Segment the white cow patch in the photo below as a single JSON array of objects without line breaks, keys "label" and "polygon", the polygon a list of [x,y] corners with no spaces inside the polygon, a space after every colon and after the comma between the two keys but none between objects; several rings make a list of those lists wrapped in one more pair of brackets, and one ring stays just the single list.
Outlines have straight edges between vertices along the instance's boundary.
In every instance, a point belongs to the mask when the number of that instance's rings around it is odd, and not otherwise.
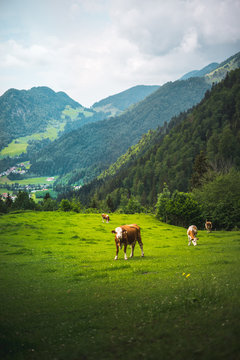
[{"label": "white cow patch", "polygon": [[121,227],[117,227],[115,230],[117,239],[120,239],[118,240],[122,239],[122,228]]}]

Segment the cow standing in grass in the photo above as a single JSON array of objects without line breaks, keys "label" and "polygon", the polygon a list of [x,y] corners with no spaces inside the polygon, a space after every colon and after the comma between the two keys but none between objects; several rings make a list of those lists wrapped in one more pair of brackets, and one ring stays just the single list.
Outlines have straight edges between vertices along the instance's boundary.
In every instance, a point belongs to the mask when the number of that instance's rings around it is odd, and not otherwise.
[{"label": "cow standing in grass", "polygon": [[206,228],[207,232],[211,232],[212,230],[212,222],[211,221],[207,221],[206,219],[205,226],[205,230]]},{"label": "cow standing in grass", "polygon": [[130,225],[125,225],[118,227],[114,230],[111,232],[115,234],[116,253],[115,260],[117,260],[118,256],[119,248],[121,249],[124,244],[124,259],[127,260],[126,250],[128,245],[132,246],[131,247],[131,253],[130,257],[133,257],[134,253],[134,248],[137,240],[141,249],[142,257],[144,256],[143,248],[143,244],[141,239],[140,228],[137,224],[132,224]]},{"label": "cow standing in grass", "polygon": [[110,219],[108,214],[102,214],[101,217],[102,215],[102,219],[103,223],[105,219],[106,220],[106,224],[107,222],[108,224]]},{"label": "cow standing in grass", "polygon": [[191,227],[190,225],[187,231],[188,241],[188,245],[190,246],[192,242],[195,247],[197,244],[197,242],[198,238],[196,237],[197,233],[197,227],[195,225],[191,225]]}]

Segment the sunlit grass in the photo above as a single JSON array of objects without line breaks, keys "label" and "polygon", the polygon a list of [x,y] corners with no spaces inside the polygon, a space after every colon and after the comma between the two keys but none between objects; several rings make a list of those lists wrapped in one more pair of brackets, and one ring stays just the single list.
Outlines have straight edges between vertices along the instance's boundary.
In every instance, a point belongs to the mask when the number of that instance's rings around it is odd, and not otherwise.
[{"label": "sunlit grass", "polygon": [[0,179],[0,183],[2,183],[2,184],[6,183],[9,185],[17,183],[21,185],[32,185],[30,184],[42,185],[47,184],[45,185],[52,184],[58,177],[59,176],[55,176],[53,181],[47,181],[48,177],[44,177],[28,178],[21,180],[14,180],[12,181],[10,180],[6,177],[1,177]]},{"label": "sunlit grass", "polygon": [[[240,232],[214,232],[209,234],[204,231],[199,231],[199,242],[197,247],[189,246],[185,229],[160,223],[152,216],[142,214],[138,215],[123,215],[111,214],[110,224],[102,223],[100,214],[80,214],[55,212],[43,213],[28,212],[5,215],[0,218],[1,233],[0,266],[1,287],[0,291],[2,339],[2,355],[4,359],[169,359],[236,359],[239,352],[238,340],[239,336],[239,254]],[[140,247],[136,244],[134,258],[125,261],[122,249],[119,254],[119,260],[114,261],[115,251],[114,236],[110,231],[117,226],[126,223],[137,223],[141,226],[145,257],[141,258]]]}]

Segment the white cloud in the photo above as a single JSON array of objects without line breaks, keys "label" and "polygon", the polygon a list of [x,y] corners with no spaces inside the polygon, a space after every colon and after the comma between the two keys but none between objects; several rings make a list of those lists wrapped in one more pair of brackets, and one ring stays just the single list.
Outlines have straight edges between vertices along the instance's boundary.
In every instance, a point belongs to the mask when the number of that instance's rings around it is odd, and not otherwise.
[{"label": "white cloud", "polygon": [[90,106],[93,102],[138,84],[162,84],[167,81],[176,79],[188,71],[202,67],[213,61],[222,61],[240,50],[240,4],[239,0],[97,0],[43,0],[37,3],[26,0],[22,0],[20,8],[17,0],[5,2],[3,12],[0,5],[0,73],[1,79],[0,94],[10,87],[23,88],[39,85],[51,86],[55,91],[64,91],[85,106]]}]

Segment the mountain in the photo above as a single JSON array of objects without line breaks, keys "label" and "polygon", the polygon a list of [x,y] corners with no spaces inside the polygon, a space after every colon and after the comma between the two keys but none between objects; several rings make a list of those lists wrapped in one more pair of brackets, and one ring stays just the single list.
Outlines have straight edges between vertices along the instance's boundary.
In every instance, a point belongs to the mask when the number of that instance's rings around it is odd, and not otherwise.
[{"label": "mountain", "polygon": [[201,101],[206,91],[210,89],[212,84],[223,79],[230,70],[240,66],[239,56],[239,52],[219,65],[217,69],[202,77],[192,77],[186,80],[179,80],[165,84],[141,101],[118,116],[106,119],[97,123],[88,124],[75,131],[65,135],[35,155],[29,158],[32,164],[31,170],[34,174],[41,175],[64,175],[63,182],[81,184],[88,182],[97,176],[111,164],[115,162],[130,147],[138,142],[143,134],[164,124],[169,122],[171,118],[189,109]]},{"label": "mountain", "polygon": [[100,111],[105,112],[107,116],[113,116],[118,115],[125,110],[131,106],[142,100],[160,87],[156,85],[149,86],[143,85],[139,85],[134,87],[133,87],[117,94],[108,97],[100,101],[93,104],[92,107],[96,112]]},{"label": "mountain", "polygon": [[172,119],[169,124],[145,135],[138,144],[134,146],[96,180],[82,187],[78,194],[80,200],[84,205],[91,204],[92,200],[99,202],[108,198],[108,202],[111,203],[112,209],[116,210],[124,196],[134,196],[145,206],[152,206],[156,203],[157,195],[163,188],[165,182],[171,190],[188,191],[191,186],[196,159],[201,160],[205,167],[205,157],[209,168],[225,173],[231,168],[240,169],[240,101],[240,68],[229,73],[223,81],[213,86],[212,91],[207,91],[203,100],[191,110]]},{"label": "mountain", "polygon": [[190,72],[187,73],[180,78],[180,80],[186,80],[192,77],[201,77],[215,70],[219,65],[220,64],[215,62],[206,66],[200,70],[194,70]]},{"label": "mountain", "polygon": [[205,77],[206,81],[212,84],[220,81],[224,79],[227,73],[228,72],[236,69],[240,67],[240,52],[237,53],[221,63],[220,64],[215,62],[211,63],[200,70],[194,70],[190,72],[187,73],[180,78],[180,80],[184,80],[188,79],[192,77]]},{"label": "mountain", "polygon": [[240,52],[237,53],[221,63],[218,67],[209,73],[204,76],[207,82],[213,84],[213,83],[217,83],[223,79],[224,79],[227,74],[227,73],[240,67]]},{"label": "mountain", "polygon": [[[78,127],[90,121],[101,119],[105,116],[103,113],[96,113],[94,110],[86,109],[63,92],[55,92],[51,89],[47,87],[35,87],[29,90],[24,90],[10,89],[3,94],[0,98],[0,126],[1,130],[0,141],[0,150],[9,144],[13,140],[21,137],[30,136],[37,133],[45,133],[50,126],[58,132],[70,131],[74,128]],[[67,125],[66,129],[63,128]]]},{"label": "mountain", "polygon": [[142,135],[150,129],[155,129],[159,126],[162,126],[165,122],[169,122],[171,118],[188,109],[199,102],[210,87],[203,78],[193,78],[183,81],[169,82],[162,86],[156,91],[130,109],[119,116],[83,126],[83,127],[63,136],[37,154],[37,157],[30,159],[32,165],[31,170],[34,174],[43,175],[62,175],[70,172],[74,170],[74,179],[89,181],[112,163],[130,147],[138,142]]}]

